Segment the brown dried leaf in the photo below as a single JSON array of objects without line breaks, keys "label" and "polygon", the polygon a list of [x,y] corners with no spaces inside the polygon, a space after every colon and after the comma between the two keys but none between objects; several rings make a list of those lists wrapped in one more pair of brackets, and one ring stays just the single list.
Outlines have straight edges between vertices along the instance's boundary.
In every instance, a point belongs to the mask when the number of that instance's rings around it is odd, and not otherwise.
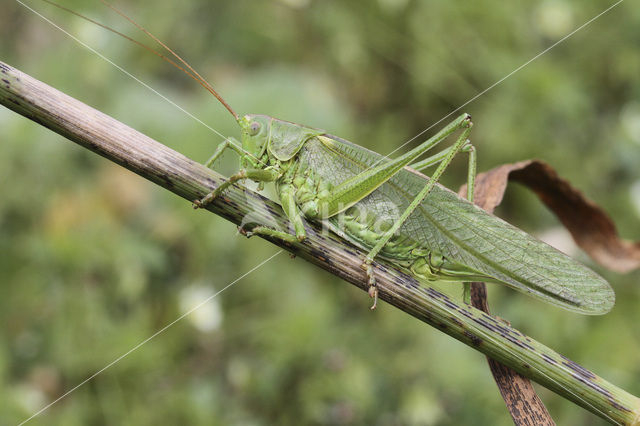
[{"label": "brown dried leaf", "polygon": [[[509,412],[516,426],[556,426],[554,422],[540,398],[536,393],[530,380],[508,367],[490,358],[487,358],[490,369]],[[473,306],[484,311],[484,312],[489,313],[487,298],[486,287],[484,283],[478,282],[474,282],[471,286],[471,301]]]},{"label": "brown dried leaf", "polygon": [[640,243],[622,240],[619,236],[615,225],[606,212],[560,177],[550,165],[538,160],[528,160],[516,163],[500,166],[478,176],[476,191],[476,203],[486,210],[491,211],[501,202],[508,179],[523,184],[533,191],[558,218],[569,231],[578,245],[597,262],[608,269],[622,273],[631,271],[640,267]]}]

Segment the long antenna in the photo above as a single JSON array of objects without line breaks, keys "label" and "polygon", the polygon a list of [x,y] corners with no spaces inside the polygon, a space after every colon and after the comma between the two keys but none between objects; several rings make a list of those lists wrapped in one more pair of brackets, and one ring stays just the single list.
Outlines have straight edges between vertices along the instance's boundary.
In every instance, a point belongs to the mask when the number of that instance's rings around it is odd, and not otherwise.
[{"label": "long antenna", "polygon": [[47,3],[101,27],[130,41],[154,54],[182,71],[197,82],[208,91],[238,120],[239,116],[214,88],[190,65],[165,44],[143,27],[114,6],[104,0],[100,0],[101,2],[127,20],[159,44],[184,66],[184,68],[170,58],[150,47],[114,29],[63,6],[56,3],[50,0],[42,0]]}]

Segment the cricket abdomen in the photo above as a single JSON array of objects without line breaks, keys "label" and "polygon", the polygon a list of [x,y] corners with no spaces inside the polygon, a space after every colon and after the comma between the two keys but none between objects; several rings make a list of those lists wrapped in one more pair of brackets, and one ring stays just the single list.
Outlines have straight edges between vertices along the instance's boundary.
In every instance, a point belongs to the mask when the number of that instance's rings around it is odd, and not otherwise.
[{"label": "cricket abdomen", "polygon": [[[318,172],[305,160],[314,155],[314,140],[305,145],[297,159],[285,165],[286,170],[279,184],[290,184],[295,190],[295,201],[306,219],[314,221],[326,219],[331,223],[334,231],[366,250],[373,249],[403,212],[402,207],[385,200],[378,200],[375,192],[340,214],[330,217],[322,209],[323,202],[328,198],[334,185],[339,183],[334,175],[345,170],[335,170],[334,173]],[[380,251],[379,256],[396,264],[422,281],[446,280],[451,281],[467,281],[472,280],[493,281],[492,278],[449,259],[432,248],[422,244],[406,232],[400,232],[395,234]],[[343,175],[342,179],[349,178]]]},{"label": "cricket abdomen", "polygon": [[[422,245],[407,235],[401,233],[393,236],[380,252],[381,257],[390,260],[420,280],[428,282],[440,280],[445,281],[468,281],[475,280],[489,282],[495,279],[451,260],[439,253]],[[366,249],[372,250],[394,223],[390,219],[383,219],[360,206],[355,205],[336,217],[330,219],[333,224],[338,227],[347,238]]]}]

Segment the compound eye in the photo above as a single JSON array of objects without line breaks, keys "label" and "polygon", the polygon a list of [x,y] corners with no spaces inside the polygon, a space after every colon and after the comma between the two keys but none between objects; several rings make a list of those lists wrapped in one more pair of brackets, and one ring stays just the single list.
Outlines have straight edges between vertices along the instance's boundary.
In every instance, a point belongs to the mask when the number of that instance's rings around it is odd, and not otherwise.
[{"label": "compound eye", "polygon": [[253,136],[257,135],[259,131],[261,126],[260,123],[254,121],[254,122],[251,123],[249,127],[249,133],[252,137]]}]

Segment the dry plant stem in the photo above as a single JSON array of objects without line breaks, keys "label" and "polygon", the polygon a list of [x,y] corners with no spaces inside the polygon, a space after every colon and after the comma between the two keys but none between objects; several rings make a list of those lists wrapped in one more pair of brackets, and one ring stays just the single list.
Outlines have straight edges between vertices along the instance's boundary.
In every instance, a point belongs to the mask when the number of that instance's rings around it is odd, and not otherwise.
[{"label": "dry plant stem", "polygon": [[[501,395],[516,426],[555,426],[555,423],[540,398],[536,393],[530,380],[512,369],[488,357],[488,363]],[[507,185],[493,185],[485,179],[478,179],[476,189],[478,195],[475,199],[475,203],[489,213],[492,213],[501,200]],[[490,315],[485,283],[474,281],[471,285],[471,305]],[[462,195],[466,193],[466,188],[462,187],[458,193]]]},{"label": "dry plant stem", "polygon": [[[470,306],[461,304],[430,288],[424,288],[412,278],[382,263],[375,263],[380,299],[440,330],[615,424],[638,424],[640,411],[640,399],[617,387],[509,326]],[[117,163],[190,201],[200,198],[225,180],[221,175],[111,118],[7,65],[0,62],[0,103],[77,143]],[[277,240],[271,241],[302,258],[323,268],[366,291],[369,286],[360,266],[365,255],[332,234],[324,235],[314,227],[307,225],[307,238],[305,242],[290,245]],[[238,225],[246,215],[287,228],[288,223],[279,205],[268,200],[256,193],[238,186],[233,186],[206,209]],[[185,203],[185,208],[191,208],[189,203]]]},{"label": "dry plant stem", "polygon": [[[487,358],[490,369],[509,412],[516,426],[555,426],[555,423],[539,397],[536,393],[530,380],[512,369],[490,358]],[[489,314],[489,309],[487,299],[486,284],[479,282],[474,282],[471,286],[471,302],[473,306]]]}]

